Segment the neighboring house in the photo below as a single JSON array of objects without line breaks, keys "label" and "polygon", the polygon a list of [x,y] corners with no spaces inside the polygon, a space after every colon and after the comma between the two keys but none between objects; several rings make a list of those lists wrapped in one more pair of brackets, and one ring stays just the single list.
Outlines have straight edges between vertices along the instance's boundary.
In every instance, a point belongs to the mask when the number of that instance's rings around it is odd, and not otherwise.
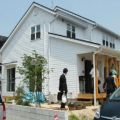
[{"label": "neighboring house", "polygon": [[[92,62],[95,67],[94,71],[98,68],[100,74],[100,78],[101,82],[100,89],[103,92],[102,86],[106,77],[107,77],[113,63],[118,71],[118,84],[120,76],[119,66],[120,54],[119,50],[120,46],[120,36],[109,29],[105,28],[93,21],[71,12],[60,7],[56,6],[53,10],[41,5],[37,3],[33,3],[21,19],[12,32],[9,37],[7,41],[4,45],[1,50],[2,56],[2,64],[4,64],[2,71],[2,77],[4,78],[3,83],[2,91],[4,96],[12,96],[16,88],[19,84],[22,79],[20,79],[20,75],[16,72],[17,66],[21,65],[22,61],[21,57],[25,54],[31,54],[31,50],[36,50],[40,54],[44,56],[48,61],[48,68],[54,70],[48,75],[48,79],[44,81],[43,87],[43,91],[46,95],[50,92],[52,94],[57,94],[58,91],[59,79],[60,76],[64,67],[68,68],[67,82],[68,86],[68,93],[72,93],[72,97],[75,98],[79,97],[81,99],[93,99],[93,93],[91,93],[91,80],[89,72],[90,72]],[[98,79],[99,78],[95,77],[95,81],[94,88],[95,86],[94,95],[95,100],[99,98],[104,97],[105,94],[98,94]]]},{"label": "neighboring house", "polygon": [[[7,37],[3,36],[0,35],[0,50],[1,48],[6,41],[7,39]],[[0,56],[0,92],[1,90],[1,78],[2,80],[1,74],[2,70],[1,72],[2,68],[2,62],[1,53]]]}]

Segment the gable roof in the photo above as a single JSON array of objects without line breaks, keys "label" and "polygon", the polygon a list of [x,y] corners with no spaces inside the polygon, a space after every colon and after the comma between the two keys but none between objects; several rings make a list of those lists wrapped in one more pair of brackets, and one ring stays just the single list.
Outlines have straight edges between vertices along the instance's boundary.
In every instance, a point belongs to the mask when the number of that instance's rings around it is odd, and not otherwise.
[{"label": "gable roof", "polygon": [[35,2],[33,2],[24,14],[19,21],[12,31],[8,37],[8,40],[7,41],[3,46],[0,51],[1,53],[10,41],[12,37],[20,26],[24,21],[30,13],[34,7],[37,7],[42,9],[52,14],[55,14],[55,12],[51,9],[42,5]]},{"label": "gable roof", "polygon": [[92,24],[95,24],[96,22],[87,18],[84,17],[80,15],[70,11],[58,6],[57,5],[54,9],[54,10],[56,13],[59,9],[59,11],[63,11],[69,14],[70,14],[75,17],[79,17],[78,18],[83,20]]}]

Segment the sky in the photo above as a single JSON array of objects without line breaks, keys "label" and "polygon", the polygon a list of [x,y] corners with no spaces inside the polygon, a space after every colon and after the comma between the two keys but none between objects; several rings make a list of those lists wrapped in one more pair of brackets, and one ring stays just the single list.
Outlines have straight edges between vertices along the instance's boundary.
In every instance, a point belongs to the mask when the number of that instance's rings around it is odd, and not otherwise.
[{"label": "sky", "polygon": [[120,34],[120,0],[0,0],[0,35],[6,36],[10,36],[9,35],[22,16],[26,11],[28,8],[32,3],[32,2],[36,2],[50,8],[52,8],[56,6],[59,6],[66,9],[76,13],[82,16],[92,20],[109,29],[118,34]]}]

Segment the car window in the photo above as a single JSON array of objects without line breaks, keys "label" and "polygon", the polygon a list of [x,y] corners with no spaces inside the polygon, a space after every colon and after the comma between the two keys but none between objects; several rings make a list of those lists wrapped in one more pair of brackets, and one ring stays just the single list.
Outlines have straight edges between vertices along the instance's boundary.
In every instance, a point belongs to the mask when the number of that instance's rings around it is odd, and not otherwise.
[{"label": "car window", "polygon": [[110,100],[120,100],[120,88],[119,88],[110,96]]}]

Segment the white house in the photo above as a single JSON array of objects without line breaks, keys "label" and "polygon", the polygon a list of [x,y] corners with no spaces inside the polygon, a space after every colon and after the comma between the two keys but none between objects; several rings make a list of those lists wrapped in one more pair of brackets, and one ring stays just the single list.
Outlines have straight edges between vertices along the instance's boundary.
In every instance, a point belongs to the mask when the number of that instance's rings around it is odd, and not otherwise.
[{"label": "white house", "polygon": [[[21,65],[22,61],[21,57],[25,54],[31,54],[31,50],[36,50],[40,54],[44,56],[48,61],[48,68],[54,70],[48,75],[48,79],[43,84],[45,94],[51,93],[52,94],[57,94],[58,90],[59,81],[59,77],[62,73],[63,68],[67,67],[69,71],[67,77],[68,90],[72,95],[73,98],[78,98],[76,97],[92,99],[93,97],[93,93],[91,93],[91,87],[90,74],[89,74],[91,67],[92,62],[95,68],[93,72],[96,72],[96,68],[99,69],[101,83],[100,88],[101,92],[103,92],[102,86],[104,82],[106,76],[107,76],[112,64],[115,64],[115,68],[117,69],[118,73],[118,86],[120,77],[119,70],[120,51],[119,53],[120,43],[120,36],[112,31],[100,25],[93,21],[74,13],[57,6],[53,10],[34,2],[20,20],[14,29],[11,33],[7,41],[4,45],[1,50],[3,67],[2,68],[2,79],[3,77],[2,86],[2,94],[5,96],[12,96],[21,79],[20,80],[20,75],[16,72],[16,68]],[[100,98],[100,94],[98,92],[98,82],[95,82],[99,79],[95,76],[94,83],[94,98]],[[88,95],[88,97],[85,96]]]}]

